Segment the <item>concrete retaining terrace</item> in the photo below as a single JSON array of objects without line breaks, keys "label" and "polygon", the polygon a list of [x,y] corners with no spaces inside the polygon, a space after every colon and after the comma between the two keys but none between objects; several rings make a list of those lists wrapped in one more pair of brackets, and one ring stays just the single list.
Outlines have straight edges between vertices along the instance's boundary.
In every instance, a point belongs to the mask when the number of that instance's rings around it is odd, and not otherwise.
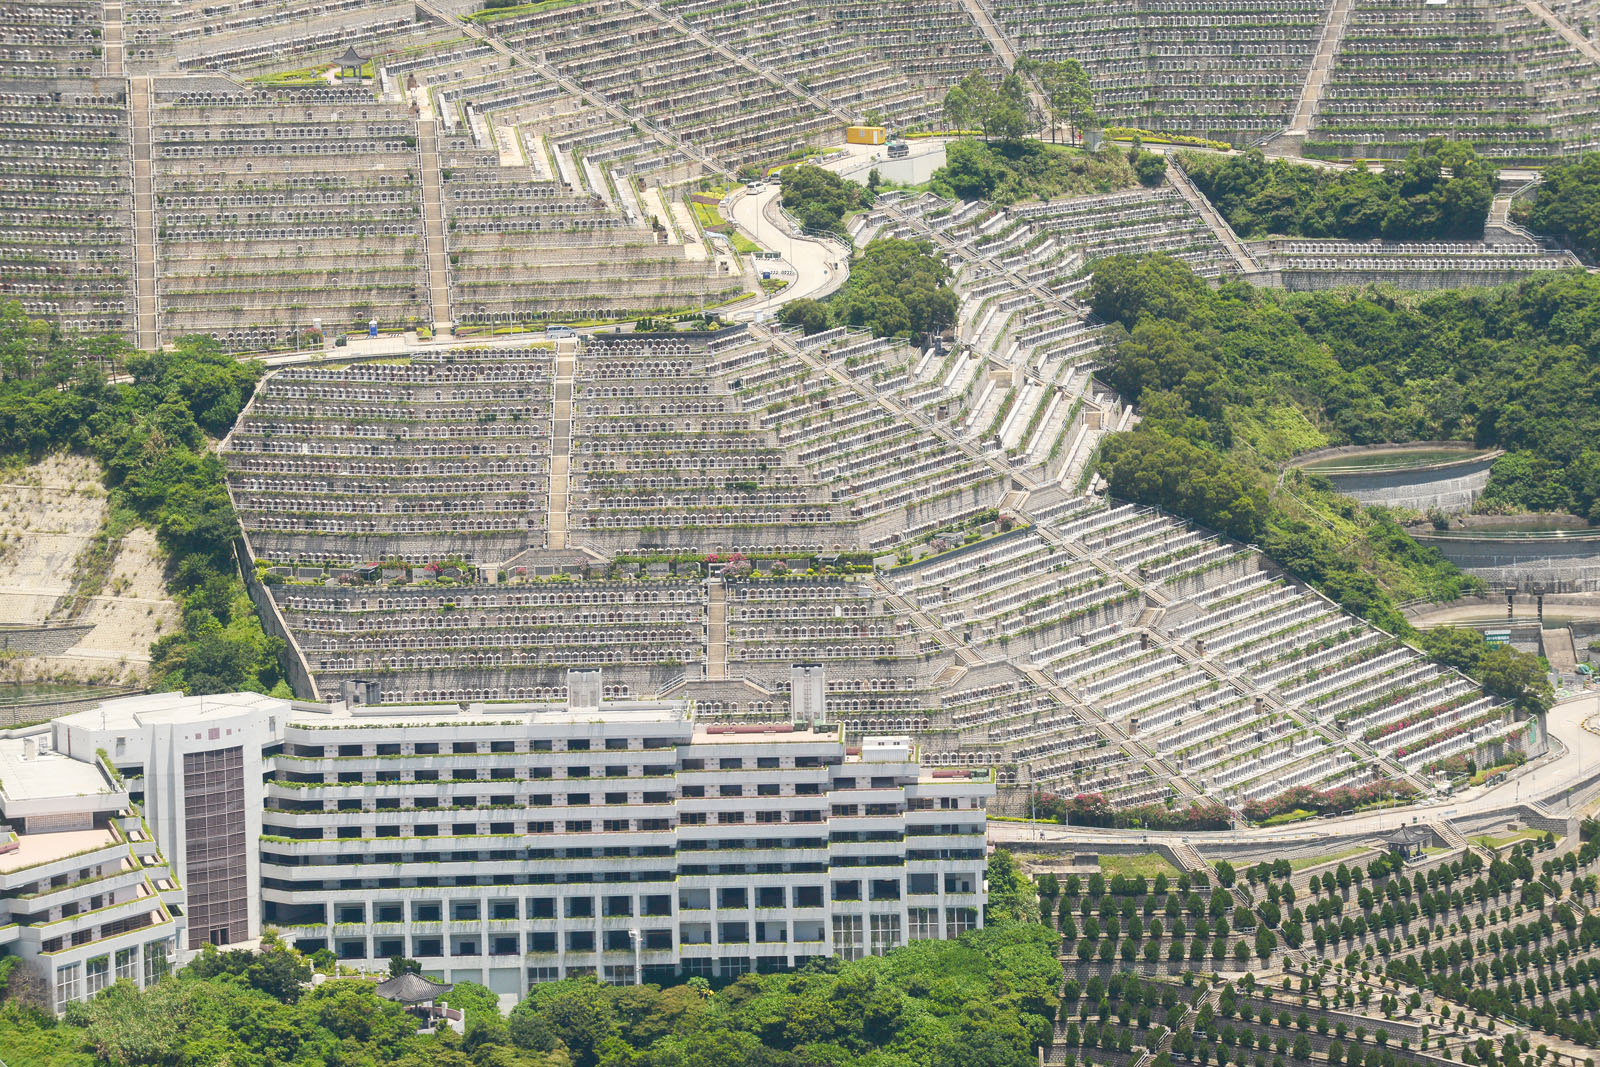
[{"label": "concrete retaining terrace", "polygon": [[[1343,446],[1319,450],[1296,457],[1290,465],[1327,478],[1340,491],[1366,504],[1406,508],[1418,511],[1458,512],[1468,510],[1485,489],[1493,462],[1503,453],[1499,450],[1484,452],[1461,442],[1420,442],[1371,446]],[[1369,465],[1373,459],[1392,452],[1397,458],[1411,452],[1461,450],[1461,458],[1416,465]],[[1308,469],[1314,465],[1337,459],[1350,459],[1351,468]]]}]

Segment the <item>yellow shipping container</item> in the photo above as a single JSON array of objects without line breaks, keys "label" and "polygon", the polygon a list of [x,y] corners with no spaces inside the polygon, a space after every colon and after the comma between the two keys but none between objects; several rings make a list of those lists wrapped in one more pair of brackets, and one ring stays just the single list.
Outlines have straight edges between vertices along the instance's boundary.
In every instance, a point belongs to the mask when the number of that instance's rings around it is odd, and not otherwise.
[{"label": "yellow shipping container", "polygon": [[851,144],[882,145],[886,143],[887,137],[887,128],[876,126],[849,126],[846,132],[846,142]]}]

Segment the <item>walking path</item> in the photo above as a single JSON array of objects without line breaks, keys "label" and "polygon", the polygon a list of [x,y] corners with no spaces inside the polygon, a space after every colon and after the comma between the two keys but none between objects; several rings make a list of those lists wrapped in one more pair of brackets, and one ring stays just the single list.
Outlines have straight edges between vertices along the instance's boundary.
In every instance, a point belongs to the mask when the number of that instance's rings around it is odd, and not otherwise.
[{"label": "walking path", "polygon": [[576,340],[561,340],[557,345],[552,411],[553,425],[547,524],[547,544],[550,549],[565,549],[567,545],[568,523],[568,501],[574,373],[577,344]]},{"label": "walking path", "polygon": [[138,347],[145,351],[155,351],[159,342],[158,313],[156,287],[156,240],[153,205],[150,106],[151,80],[148,76],[130,79],[128,93],[133,190],[136,306]]},{"label": "walking path", "polygon": [[434,330],[438,334],[450,330],[453,324],[449,293],[448,260],[446,250],[435,123],[430,100],[418,123],[418,147],[422,182],[427,261]]},{"label": "walking path", "polygon": [[1537,0],[1522,0],[1524,7],[1547,24],[1585,57],[1600,64],[1600,49],[1562,20]]},{"label": "walking path", "polygon": [[707,680],[724,680],[727,676],[726,670],[727,660],[726,652],[727,638],[725,588],[721,578],[708,580],[707,646],[706,675]]},{"label": "walking path", "polygon": [[1335,0],[1328,13],[1322,32],[1317,53],[1313,57],[1294,115],[1286,132],[1289,137],[1305,137],[1309,132],[1316,108],[1325,88],[1353,6],[1353,0]]}]

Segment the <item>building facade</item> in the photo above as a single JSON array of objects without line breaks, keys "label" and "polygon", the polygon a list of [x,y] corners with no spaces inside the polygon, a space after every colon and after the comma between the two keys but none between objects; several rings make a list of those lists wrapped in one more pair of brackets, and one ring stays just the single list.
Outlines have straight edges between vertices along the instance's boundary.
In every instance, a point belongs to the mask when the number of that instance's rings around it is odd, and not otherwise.
[{"label": "building facade", "polygon": [[91,750],[86,759],[76,759],[55,751],[49,727],[0,732],[0,948],[0,955],[18,956],[34,979],[36,996],[57,1011],[124,978],[143,986],[168,974],[176,955],[184,914],[184,894],[116,773]]},{"label": "building facade", "polygon": [[102,751],[148,819],[188,897],[180,958],[205,946],[250,943],[269,927],[305,952],[328,949],[349,965],[379,972],[395,956],[416,959],[428,975],[519,995],[535,982],[589,974],[617,984],[786,969],[818,956],[879,954],[913,939],[952,937],[983,922],[986,802],[995,790],[988,770],[923,770],[908,739],[878,738],[847,748],[841,730],[816,721],[760,726],[705,725],[684,702],[603,702],[591,672],[573,672],[570,703],[552,704],[382,705],[296,703],[252,695],[134,697],[55,721],[51,733],[66,758],[93,762]]}]

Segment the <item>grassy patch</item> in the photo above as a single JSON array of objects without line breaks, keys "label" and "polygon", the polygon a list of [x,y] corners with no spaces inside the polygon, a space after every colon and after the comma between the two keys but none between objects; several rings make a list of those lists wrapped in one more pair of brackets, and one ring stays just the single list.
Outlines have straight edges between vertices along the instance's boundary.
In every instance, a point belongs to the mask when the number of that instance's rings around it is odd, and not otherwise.
[{"label": "grassy patch", "polygon": [[715,205],[692,200],[689,205],[702,228],[708,230],[719,230],[728,225]]},{"label": "grassy patch", "polygon": [[1331,442],[1322,429],[1313,424],[1299,407],[1286,403],[1258,403],[1247,407],[1241,406],[1230,411],[1236,441],[1249,446],[1261,457],[1270,461],[1282,461],[1298,454],[1323,448]]},{"label": "grassy patch", "polygon": [[324,76],[329,66],[325,65],[320,67],[279,72],[250,79],[252,83],[265,86],[279,86],[288,87],[313,85],[326,82]]},{"label": "grassy patch", "polygon": [[1474,843],[1490,849],[1497,849],[1526,840],[1542,839],[1544,835],[1539,831],[1529,829],[1501,835],[1481,835],[1473,836],[1470,840]]},{"label": "grassy patch", "polygon": [[1281,825],[1303,821],[1315,817],[1315,813],[1305,809],[1296,809],[1271,816],[1262,822],[1262,826],[1272,826]]},{"label": "grassy patch", "polygon": [[79,553],[73,564],[72,584],[69,593],[56,606],[51,615],[52,621],[69,621],[77,619],[88,606],[91,600],[102,592],[107,577],[123,538],[138,522],[138,515],[128,506],[114,504],[107,512],[98,531]]},{"label": "grassy patch", "polygon": [[1470,777],[1469,784],[1473,786],[1481,785],[1489,778],[1497,774],[1508,772],[1520,766],[1520,762],[1510,762],[1481,770]]},{"label": "grassy patch", "polygon": [[557,10],[576,5],[580,0],[542,0],[538,2],[483,10],[464,16],[463,21],[474,22],[488,22],[506,18]]},{"label": "grassy patch", "polygon": [[1134,169],[1123,150],[1109,146],[1096,154],[1071,146],[1031,141],[1010,144],[960,140],[947,145],[945,165],[932,173],[927,188],[944,198],[983,199],[1002,206],[1021,201],[1104,193],[1138,184]]},{"label": "grassy patch", "polygon": [[728,234],[730,240],[736,252],[743,254],[748,254],[763,251],[762,247],[736,230]]},{"label": "grassy patch", "polygon": [[1367,853],[1369,849],[1359,846],[1334,853],[1291,859],[1291,870],[1299,871],[1324,864],[1347,859],[1351,857]]},{"label": "grassy patch", "polygon": [[1165,874],[1170,878],[1176,878],[1180,871],[1158,853],[1149,853],[1141,855],[1104,855],[1100,857],[1100,866],[1103,874],[1108,878],[1120,874],[1126,877],[1142,876],[1152,880],[1157,874]]}]

